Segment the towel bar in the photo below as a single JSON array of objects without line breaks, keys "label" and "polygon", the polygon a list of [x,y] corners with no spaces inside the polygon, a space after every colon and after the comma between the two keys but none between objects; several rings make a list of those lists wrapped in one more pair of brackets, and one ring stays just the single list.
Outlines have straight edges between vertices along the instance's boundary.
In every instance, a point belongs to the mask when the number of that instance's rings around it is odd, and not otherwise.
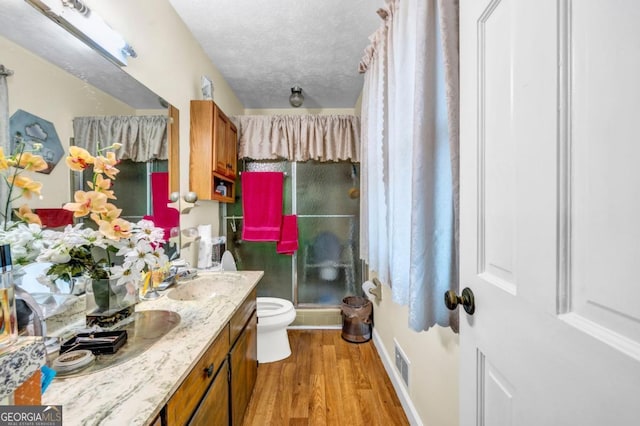
[{"label": "towel bar", "polygon": [[[282,172],[284,176],[284,177],[288,177],[288,172]],[[237,173],[239,174],[237,175],[241,176],[243,172],[241,171]],[[264,172],[274,172],[274,171],[269,171],[265,170]],[[259,171],[253,171],[256,172],[261,172]],[[275,173],[276,172],[278,171],[275,171]]]}]

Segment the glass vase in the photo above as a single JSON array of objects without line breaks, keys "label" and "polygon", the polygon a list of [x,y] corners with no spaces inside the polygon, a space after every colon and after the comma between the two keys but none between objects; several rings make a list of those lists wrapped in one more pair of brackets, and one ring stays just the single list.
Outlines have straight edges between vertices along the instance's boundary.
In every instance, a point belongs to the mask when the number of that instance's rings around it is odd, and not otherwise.
[{"label": "glass vase", "polygon": [[128,283],[126,284],[118,285],[116,279],[93,279],[90,284],[86,288],[86,302],[87,306],[86,317],[86,325],[89,327],[95,325],[103,327],[108,327],[113,326],[132,315],[135,310],[135,306],[138,301],[137,292],[134,286]]},{"label": "glass vase", "polygon": [[10,346],[17,341],[18,333],[14,285],[12,274],[11,254],[9,245],[1,245],[0,248],[0,350]]}]

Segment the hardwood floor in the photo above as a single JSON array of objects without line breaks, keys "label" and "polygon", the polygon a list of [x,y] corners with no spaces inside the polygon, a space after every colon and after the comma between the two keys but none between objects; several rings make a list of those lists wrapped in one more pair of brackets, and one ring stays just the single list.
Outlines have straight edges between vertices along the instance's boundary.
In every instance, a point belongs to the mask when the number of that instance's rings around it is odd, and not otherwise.
[{"label": "hardwood floor", "polygon": [[341,426],[370,425],[388,426],[409,424],[372,341],[358,344],[346,342],[341,337],[341,330],[289,330],[292,355],[287,359],[273,363],[260,364],[255,388],[244,418],[243,426],[262,426],[337,425]]}]

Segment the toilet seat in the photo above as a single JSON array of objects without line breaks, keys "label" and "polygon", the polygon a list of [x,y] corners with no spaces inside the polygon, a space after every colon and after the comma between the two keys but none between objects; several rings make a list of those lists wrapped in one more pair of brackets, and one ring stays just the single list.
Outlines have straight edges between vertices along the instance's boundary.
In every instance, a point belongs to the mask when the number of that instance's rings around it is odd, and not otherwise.
[{"label": "toilet seat", "polygon": [[257,300],[257,314],[258,318],[263,317],[263,318],[275,316],[283,314],[293,309],[293,305],[290,301],[283,299],[267,297],[258,297]]}]

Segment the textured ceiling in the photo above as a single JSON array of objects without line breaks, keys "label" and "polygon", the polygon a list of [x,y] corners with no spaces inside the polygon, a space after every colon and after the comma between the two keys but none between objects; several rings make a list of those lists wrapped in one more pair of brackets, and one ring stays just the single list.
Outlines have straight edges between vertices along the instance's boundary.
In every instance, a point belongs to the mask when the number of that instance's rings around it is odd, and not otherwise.
[{"label": "textured ceiling", "polygon": [[294,84],[302,87],[305,98],[304,108],[353,108],[362,89],[363,78],[358,72],[358,63],[368,42],[368,38],[379,26],[380,20],[375,11],[384,4],[382,0],[169,0],[213,62],[218,68],[246,108],[290,108],[288,97]]},{"label": "textured ceiling", "polygon": [[[169,0],[246,108],[291,108],[288,102],[291,86],[298,85],[302,87],[305,98],[303,108],[353,108],[361,91],[363,78],[358,72],[358,63],[368,42],[368,37],[381,23],[375,11],[384,4],[384,0]],[[0,35],[7,38],[137,109],[154,109],[159,107],[158,97],[119,68],[95,52],[22,0],[1,0],[0,15]]]}]

